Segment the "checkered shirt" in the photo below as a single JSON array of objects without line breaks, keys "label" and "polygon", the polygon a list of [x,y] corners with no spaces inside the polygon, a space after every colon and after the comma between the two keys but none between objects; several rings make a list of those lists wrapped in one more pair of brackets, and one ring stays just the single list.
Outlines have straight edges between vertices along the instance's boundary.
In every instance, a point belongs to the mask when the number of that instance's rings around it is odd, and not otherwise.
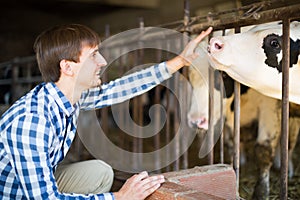
[{"label": "checkered shirt", "polygon": [[147,91],[154,87],[171,76],[166,67],[164,62],[123,77],[102,85],[101,88],[97,87],[88,90],[83,93],[80,99],[76,104],[72,105],[54,83],[42,83],[38,85],[28,93],[13,104],[2,116],[0,120],[0,199],[101,199],[110,200],[114,199],[113,193],[93,194],[85,194],[63,193],[59,192],[55,179],[54,174],[55,169],[58,163],[63,160],[74,138],[77,126],[76,123],[80,109],[90,110],[99,108],[122,102]]}]

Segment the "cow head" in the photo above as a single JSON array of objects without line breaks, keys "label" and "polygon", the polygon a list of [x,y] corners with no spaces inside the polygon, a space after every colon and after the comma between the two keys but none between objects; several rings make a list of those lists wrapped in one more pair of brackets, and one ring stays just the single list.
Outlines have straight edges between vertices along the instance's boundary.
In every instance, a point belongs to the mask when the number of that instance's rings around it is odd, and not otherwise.
[{"label": "cow head", "polygon": [[[193,89],[192,91],[192,95],[190,107],[188,114],[188,123],[190,127],[207,130],[209,121],[209,95],[212,93],[209,93],[209,87],[207,82],[203,78],[198,70],[194,68],[190,68],[189,74],[189,78]],[[225,105],[225,97],[222,101],[221,96],[220,88],[224,86],[223,82],[224,81],[220,80],[219,73],[221,72],[215,71],[214,82],[214,87],[213,94],[214,92],[213,110],[210,112],[213,112],[213,116],[212,120],[215,125],[222,115],[221,111],[221,104]],[[224,97],[228,94],[224,91]],[[207,63],[207,71],[209,66]],[[225,107],[223,111],[224,114]]]},{"label": "cow head", "polygon": [[[213,37],[210,41],[209,48],[209,54],[211,65],[217,69],[225,71],[233,78],[241,83],[253,88],[266,95],[281,99],[282,77],[282,24],[278,23],[270,23],[268,24],[258,25],[251,29],[243,33],[226,36]],[[296,103],[300,103],[300,88],[296,85],[300,85],[300,64],[299,60],[300,38],[300,23],[295,21],[290,23],[290,100]]]}]

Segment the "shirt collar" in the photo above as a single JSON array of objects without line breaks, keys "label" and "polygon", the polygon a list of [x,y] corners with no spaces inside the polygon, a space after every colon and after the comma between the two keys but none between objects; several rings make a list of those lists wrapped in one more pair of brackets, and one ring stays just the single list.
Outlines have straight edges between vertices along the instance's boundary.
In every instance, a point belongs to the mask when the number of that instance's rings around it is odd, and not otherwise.
[{"label": "shirt collar", "polygon": [[56,85],[55,83],[51,82],[47,83],[46,83],[45,87],[48,91],[49,93],[58,105],[68,117],[75,111],[75,107],[71,105],[70,101],[66,98],[66,97]]}]

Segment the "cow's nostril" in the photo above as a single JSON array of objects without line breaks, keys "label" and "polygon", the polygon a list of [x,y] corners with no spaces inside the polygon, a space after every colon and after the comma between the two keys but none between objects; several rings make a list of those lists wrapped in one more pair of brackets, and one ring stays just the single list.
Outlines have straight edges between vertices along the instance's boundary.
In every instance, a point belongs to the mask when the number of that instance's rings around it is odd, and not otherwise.
[{"label": "cow's nostril", "polygon": [[210,53],[211,53],[210,46],[207,47],[207,52]]},{"label": "cow's nostril", "polygon": [[218,50],[222,49],[223,48],[223,44],[219,43],[216,42],[215,44],[215,48]]},{"label": "cow's nostril", "polygon": [[222,40],[218,38],[212,38],[210,41],[210,53],[213,53],[218,52],[223,50],[224,46],[224,44]]}]

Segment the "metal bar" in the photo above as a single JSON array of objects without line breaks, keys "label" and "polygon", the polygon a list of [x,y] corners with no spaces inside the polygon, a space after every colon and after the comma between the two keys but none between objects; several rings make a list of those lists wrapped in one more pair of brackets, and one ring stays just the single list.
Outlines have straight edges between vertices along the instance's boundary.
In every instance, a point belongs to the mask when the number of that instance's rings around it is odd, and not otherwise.
[{"label": "metal bar", "polygon": [[15,64],[13,65],[12,66],[12,73],[11,90],[12,102],[13,102],[17,100],[16,88],[18,80],[19,73],[19,69],[17,65]]},{"label": "metal bar", "polygon": [[[178,108],[176,105],[174,116],[174,126],[173,124],[174,129],[173,133],[175,134],[174,139],[175,140],[174,151],[175,157],[178,158],[174,163],[174,170],[177,171],[180,169],[180,141],[179,134],[176,134],[180,127],[180,119],[178,109]],[[173,81],[174,87],[174,92],[175,94],[178,93],[179,89],[179,73],[176,73],[173,75],[174,79],[174,83]],[[175,96],[172,96],[174,102],[176,101],[175,98]]]},{"label": "metal bar", "polygon": [[[142,99],[144,94],[137,97],[138,101],[138,120],[139,126],[143,126],[144,117],[143,112],[144,114],[144,107]],[[143,144],[142,131],[139,131],[137,145],[138,145],[137,150],[140,154],[138,154],[138,162],[139,166],[142,164],[143,160]],[[139,64],[143,64],[142,63],[144,59],[144,50],[143,48],[139,48],[138,52],[139,54]],[[140,18],[139,21],[139,26],[141,34],[143,34],[144,28],[144,22],[143,18]]]},{"label": "metal bar", "polygon": [[[154,137],[154,147],[156,152],[155,155],[155,168],[159,174],[161,171],[161,169],[159,167],[159,166],[161,162],[161,158],[158,150],[159,150],[161,141],[159,131],[161,130],[159,130],[161,119],[161,113],[159,108],[156,108],[155,111],[155,116],[154,120],[155,126],[154,130],[156,135]],[[158,86],[156,86],[154,90],[155,90],[154,103],[156,104],[160,104],[160,87]]]},{"label": "metal bar", "polygon": [[[167,87],[166,96],[166,107],[167,113],[166,130],[166,134],[165,138],[166,140],[166,144],[168,144],[171,140],[171,131],[172,126],[171,121],[172,115],[170,101],[172,97],[170,97],[171,93],[170,90],[171,86],[172,82],[171,84],[172,79],[168,79],[166,82],[166,89]],[[170,58],[170,42],[167,42],[166,53],[167,51],[167,59]],[[170,154],[174,152],[166,152],[166,159],[167,163],[170,163],[170,158],[171,158]],[[171,165],[168,165],[166,168],[166,172],[171,171]]]},{"label": "metal bar", "polygon": [[[138,123],[139,119],[138,121],[139,115],[138,117],[139,111],[139,105],[138,107],[139,101],[139,96],[136,96],[138,97],[134,97],[131,101],[133,106],[133,111],[132,115],[133,121],[136,125],[140,125]],[[137,137],[133,137],[132,140],[132,150],[134,153],[138,153],[138,148],[139,138]],[[133,169],[138,170],[139,168],[139,159],[134,155],[136,154],[132,154],[132,163]],[[139,50],[135,50],[134,53],[134,65],[137,67],[140,61],[139,54]],[[138,126],[134,126],[133,128],[133,132],[138,135],[139,135],[138,130]],[[129,126],[130,126],[134,124],[129,124]]]},{"label": "metal bar", "polygon": [[[134,122],[139,126],[134,126],[134,133],[138,136],[133,138],[133,145],[132,149],[134,153],[139,153],[136,160],[133,160],[134,169],[140,169],[142,164],[143,142],[141,129],[137,128],[142,126],[144,118],[143,117],[143,112],[142,95],[140,95],[132,99],[133,105],[133,116]],[[144,57],[144,52],[142,48],[143,44],[142,45],[143,41],[141,40],[138,41],[139,48],[135,51],[134,50],[135,56],[135,66],[142,64]],[[139,34],[143,36],[144,28],[144,23],[143,18],[139,18]]]},{"label": "metal bar", "polygon": [[234,157],[233,161],[234,161],[233,165],[236,175],[236,189],[237,197],[239,197],[239,168],[240,162],[239,158],[240,152],[239,145],[240,147],[240,83],[236,81],[234,81],[234,123]]},{"label": "metal bar", "polygon": [[[190,21],[190,2],[189,0],[185,0],[184,3],[184,24],[185,30],[183,34],[186,36],[189,36],[189,27],[188,25]],[[183,100],[181,102],[181,112],[187,113],[188,112],[187,108],[188,106],[187,102],[188,102],[188,93],[187,83],[186,85],[184,81],[180,81],[182,82],[181,93],[181,98],[183,98]],[[182,167],[183,169],[187,169],[188,167],[188,151],[187,151],[183,153],[182,158]],[[184,67],[182,70],[182,73],[184,77],[188,78],[188,67]],[[186,123],[184,123],[188,120],[186,118],[184,119],[180,119],[182,120],[183,130],[186,130],[187,128]],[[187,149],[186,146],[186,140],[182,139],[184,140],[181,140],[182,144],[182,149]],[[188,39],[190,37],[183,37]],[[187,42],[189,41],[184,41]]]},{"label": "metal bar", "polygon": [[283,49],[282,47],[283,55],[283,59],[282,82],[282,106],[281,129],[281,176],[280,181],[281,179],[280,195],[280,199],[282,200],[286,200],[288,196],[288,182],[287,178],[288,172],[288,146],[289,124],[289,77],[290,55],[290,21],[288,18],[284,18],[283,21]]},{"label": "metal bar", "polygon": [[[167,113],[166,130],[166,134],[165,138],[166,140],[166,144],[168,144],[171,140],[171,136],[170,138],[171,132],[171,119],[172,115],[171,115],[170,96],[170,92],[169,87],[170,89],[171,80],[167,80],[166,85],[167,86],[166,97],[167,102],[166,107]],[[166,152],[166,160],[168,164],[170,160],[170,153],[173,153],[171,152]],[[166,170],[167,172],[171,170],[171,168],[169,164],[166,168]]]},{"label": "metal bar", "polygon": [[15,80],[11,79],[13,78],[7,79],[0,79],[0,85],[8,85],[12,84],[13,81],[16,81],[13,83],[18,84],[26,84],[38,82],[42,82],[42,77],[40,76],[35,76],[30,78],[26,77],[21,77]]},{"label": "metal bar", "polygon": [[[234,157],[233,161],[234,161],[233,165],[236,175],[236,196],[238,200],[239,198],[239,178],[240,158],[240,148],[239,150],[240,144],[240,83],[236,81],[234,81]],[[239,33],[240,32],[240,28],[235,28],[235,33]]]},{"label": "metal bar", "polygon": [[[161,173],[161,170],[159,166],[161,162],[161,158],[158,150],[160,149],[161,139],[161,134],[157,133],[161,130],[159,130],[162,117],[161,114],[160,109],[155,109],[155,119],[154,117],[155,128],[154,130],[156,135],[154,137],[154,143],[155,151],[157,151],[155,155],[155,165],[157,172],[157,173]],[[159,85],[155,87],[154,92],[155,90],[154,99],[154,103],[157,104],[161,104],[161,99],[160,95],[161,91],[161,87]],[[158,48],[156,51],[156,58],[157,62],[160,62],[162,58],[162,52],[160,49],[162,48]],[[160,46],[160,42],[156,45]]]},{"label": "metal bar", "polygon": [[293,5],[274,9],[260,12],[259,13],[258,11],[256,16],[252,16],[248,18],[244,19],[242,19],[238,16],[227,17],[225,18],[214,20],[208,21],[201,23],[193,25],[192,25],[190,29],[192,33],[198,33],[206,29],[211,26],[213,26],[215,31],[216,30],[220,30],[226,28],[234,28],[238,26],[245,26],[259,24],[275,21],[279,21],[283,19],[283,17],[288,17],[291,19],[296,19],[300,17],[300,4],[295,4],[297,5]]},{"label": "metal bar", "polygon": [[[126,108],[126,104],[122,103],[119,107],[118,117],[120,120],[120,127],[126,128],[128,126],[128,122],[125,120],[128,119],[128,113],[126,113],[126,110],[130,108]],[[121,68],[119,72],[119,76],[122,76],[127,67],[126,66],[127,61],[125,60],[124,56],[122,56],[118,59],[117,60],[117,65],[121,66]],[[127,147],[126,145],[128,142],[126,136],[121,130],[120,133],[120,146],[124,149],[128,148]],[[125,163],[127,163],[126,160],[130,160],[132,159],[130,158],[126,158],[125,156],[125,152],[123,151],[121,151],[121,158],[123,158],[124,159],[120,159],[118,163],[121,165]],[[118,50],[119,55],[122,55],[123,53],[122,47],[116,50]]]},{"label": "metal bar", "polygon": [[[223,72],[221,70],[218,77],[221,88],[220,86],[220,103],[221,101],[220,108],[220,124],[221,128],[224,124],[223,107],[224,86],[223,88],[222,86],[223,81],[222,76]],[[220,163],[224,163],[224,131],[222,127],[221,129],[221,132],[222,130],[220,137]]]},{"label": "metal bar", "polygon": [[[36,61],[36,57],[34,56],[30,56],[26,57],[17,57],[10,61],[5,62],[1,63],[0,64],[0,68],[2,68],[6,67],[10,65],[10,66],[14,64],[25,64],[29,62],[34,62]],[[22,67],[21,65],[20,67]]]},{"label": "metal bar", "polygon": [[[255,15],[250,16],[246,18],[242,18],[242,16],[235,16],[225,17],[221,19],[214,19],[207,21],[200,22],[196,24],[188,26],[188,30],[191,34],[195,34],[199,33],[203,30],[206,30],[208,27],[213,26],[215,31],[220,30],[234,28],[238,26],[240,27],[245,26],[265,23],[275,21],[280,21],[284,17],[288,17],[291,19],[295,19],[300,18],[300,4],[292,5],[268,10],[259,12]],[[125,41],[122,39],[114,41],[106,46],[106,48],[111,48],[118,47],[122,46],[135,45],[138,38],[133,38]],[[140,39],[146,42],[154,39],[161,38],[157,36],[161,33],[154,33],[150,34],[142,35]],[[164,40],[175,35],[171,32],[170,35],[166,35],[160,40]],[[185,32],[185,27],[179,30],[181,32]],[[205,18],[209,18],[210,16],[205,16]]]},{"label": "metal bar", "polygon": [[184,33],[187,33],[189,26],[188,27],[190,20],[190,4],[189,0],[184,0],[184,17],[183,21],[184,29],[185,29]]},{"label": "metal bar", "polygon": [[[219,79],[220,87],[220,103],[221,101],[220,108],[220,122],[221,130],[220,128],[221,133],[220,138],[220,163],[224,163],[224,123],[223,108],[224,110],[223,103],[224,93],[225,93],[224,89],[225,85],[222,85],[223,81],[223,71],[221,71],[217,74],[219,74],[218,79]],[[222,35],[225,36],[225,34],[226,30],[224,28],[222,31]]]},{"label": "metal bar", "polygon": [[[127,130],[131,130],[131,125],[132,120],[130,115],[127,114],[130,114],[130,106],[130,100],[126,100],[129,101],[129,104],[127,105],[126,104],[122,104],[122,115],[126,129]],[[127,73],[131,68],[130,61],[128,60],[129,56],[122,56],[121,58],[123,63],[121,66],[123,67],[123,71],[121,73],[120,77]],[[131,149],[132,145],[130,143],[132,140],[129,135],[125,132],[124,135],[124,145],[125,149]],[[135,56],[134,52],[133,51],[133,56]],[[126,48],[123,49],[125,49],[124,51],[126,51]],[[137,58],[134,58],[135,61]],[[123,55],[123,51],[122,53],[121,55]],[[131,159],[133,162],[132,158]]]},{"label": "metal bar", "polygon": [[214,120],[213,120],[215,116],[214,115],[214,69],[213,71],[212,67],[209,67],[209,106],[209,120],[208,137],[208,148],[211,149],[208,154],[208,164],[212,165],[214,162],[214,150],[213,146],[214,142]]},{"label": "metal bar", "polygon": [[[100,109],[101,121],[101,126],[105,134],[106,133],[108,132],[108,107],[103,107],[105,108]],[[108,38],[110,35],[110,27],[111,26],[107,25],[105,27],[105,38]],[[107,71],[105,72],[104,72],[101,78],[103,83],[108,81],[108,75]],[[104,49],[106,55],[107,54],[109,53],[108,49]]]}]

